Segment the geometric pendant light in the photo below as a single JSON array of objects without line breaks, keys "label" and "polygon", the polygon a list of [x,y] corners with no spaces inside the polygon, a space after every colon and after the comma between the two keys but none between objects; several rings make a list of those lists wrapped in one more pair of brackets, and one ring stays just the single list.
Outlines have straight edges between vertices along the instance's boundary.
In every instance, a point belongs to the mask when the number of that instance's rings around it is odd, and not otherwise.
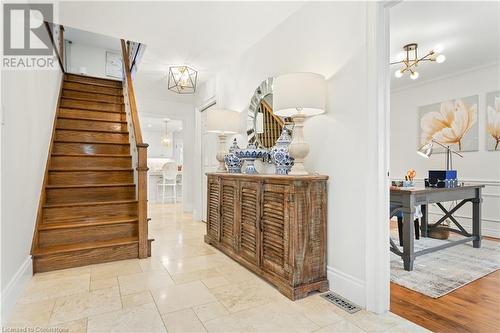
[{"label": "geometric pendant light", "polygon": [[169,68],[168,83],[168,89],[174,92],[181,94],[191,94],[195,93],[196,89],[197,77],[197,71],[193,69],[188,66],[182,65],[184,66],[173,66]]}]

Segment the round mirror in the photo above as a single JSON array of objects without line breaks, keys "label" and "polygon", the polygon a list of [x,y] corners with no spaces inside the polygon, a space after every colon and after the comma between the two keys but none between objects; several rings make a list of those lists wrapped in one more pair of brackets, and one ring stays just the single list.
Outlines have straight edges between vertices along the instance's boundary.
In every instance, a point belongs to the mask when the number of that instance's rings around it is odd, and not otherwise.
[{"label": "round mirror", "polygon": [[279,137],[285,124],[284,120],[273,113],[273,93],[272,88],[273,82],[273,78],[268,78],[261,83],[256,89],[251,99],[248,112],[247,127],[248,142],[267,149],[272,148]]}]

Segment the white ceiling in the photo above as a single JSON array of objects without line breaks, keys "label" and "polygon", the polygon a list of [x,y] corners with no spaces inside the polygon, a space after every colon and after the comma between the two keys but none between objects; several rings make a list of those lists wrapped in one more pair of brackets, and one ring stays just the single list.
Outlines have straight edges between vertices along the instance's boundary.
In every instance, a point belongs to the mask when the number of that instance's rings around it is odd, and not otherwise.
[{"label": "white ceiling", "polygon": [[117,51],[121,51],[120,40],[117,38],[110,37],[105,35],[94,33],[73,28],[69,27],[66,27],[64,33],[64,39],[77,43],[89,45],[105,49]]},{"label": "white ceiling", "polygon": [[406,75],[398,79],[392,74],[399,68],[397,64],[391,66],[391,88],[396,89],[407,87],[420,82],[454,74],[472,68],[494,63],[500,61],[500,2],[495,1],[491,2],[471,1],[464,2],[458,1],[403,1],[392,8],[390,13],[391,19],[390,31],[391,35],[391,61],[395,60],[403,45],[413,42],[419,43],[419,54],[423,55],[437,44],[441,44],[444,48],[443,54],[447,57],[446,62],[440,64],[434,63],[423,63],[417,68],[421,76],[416,80],[412,80]]},{"label": "white ceiling", "polygon": [[304,2],[135,2],[68,2],[59,2],[60,24],[144,43],[147,47],[140,66],[140,72],[151,72],[151,76],[157,80],[166,74],[169,66],[177,64],[188,64],[199,71],[199,83],[205,80],[228,64],[235,58],[261,39],[295,11],[302,6]]}]

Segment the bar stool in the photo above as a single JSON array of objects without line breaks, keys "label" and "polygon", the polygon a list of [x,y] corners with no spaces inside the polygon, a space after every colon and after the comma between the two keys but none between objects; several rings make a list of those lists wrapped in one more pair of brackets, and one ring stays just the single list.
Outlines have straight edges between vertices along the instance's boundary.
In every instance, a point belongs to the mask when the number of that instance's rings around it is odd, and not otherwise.
[{"label": "bar stool", "polygon": [[161,179],[157,182],[157,196],[159,196],[159,188],[162,187],[162,204],[165,200],[165,196],[166,188],[169,187],[172,189],[172,194],[171,199],[172,197],[174,204],[177,200],[177,195],[176,191],[177,183],[176,179],[177,173],[177,167],[175,162],[166,162],[162,167],[162,175]]}]

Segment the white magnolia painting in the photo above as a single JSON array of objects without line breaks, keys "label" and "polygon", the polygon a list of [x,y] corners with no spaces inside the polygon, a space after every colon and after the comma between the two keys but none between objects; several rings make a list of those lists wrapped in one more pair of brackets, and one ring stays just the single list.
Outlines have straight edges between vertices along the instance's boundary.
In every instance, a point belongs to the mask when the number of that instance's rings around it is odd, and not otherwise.
[{"label": "white magnolia painting", "polygon": [[[457,151],[478,151],[478,126],[477,122],[478,114],[478,95],[476,95],[419,107],[419,117],[420,121],[419,126],[420,132],[419,142],[420,146],[429,142],[433,139]],[[435,152],[444,152],[443,148],[435,146]]]},{"label": "white magnolia painting", "polygon": [[491,92],[486,95],[486,149],[492,151],[500,151],[500,91],[494,91],[496,92]]}]

